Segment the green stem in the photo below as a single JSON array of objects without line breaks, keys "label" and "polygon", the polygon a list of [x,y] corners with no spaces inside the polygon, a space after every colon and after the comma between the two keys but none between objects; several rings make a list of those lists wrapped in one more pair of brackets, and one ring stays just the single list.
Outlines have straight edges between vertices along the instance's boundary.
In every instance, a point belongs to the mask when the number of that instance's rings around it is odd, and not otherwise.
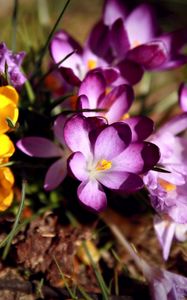
[{"label": "green stem", "polygon": [[25,197],[26,185],[26,181],[23,181],[22,184],[22,194],[21,201],[16,218],[12,229],[8,236],[8,237],[5,248],[3,252],[2,258],[5,259],[6,259],[7,256],[13,239],[15,235],[19,221],[20,221],[21,215],[24,207]]}]

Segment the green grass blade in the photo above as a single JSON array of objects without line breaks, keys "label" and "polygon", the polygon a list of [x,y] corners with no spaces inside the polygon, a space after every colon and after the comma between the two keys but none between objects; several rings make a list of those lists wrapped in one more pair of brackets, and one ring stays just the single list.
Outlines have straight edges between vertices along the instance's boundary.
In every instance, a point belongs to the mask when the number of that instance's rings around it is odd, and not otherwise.
[{"label": "green grass blade", "polygon": [[88,257],[94,270],[97,280],[101,290],[102,294],[104,300],[109,300],[109,290],[105,283],[103,278],[97,266],[93,260],[88,248],[85,241],[83,241],[83,246]]},{"label": "green grass blade", "polygon": [[[13,227],[11,231],[6,239],[6,244],[3,253],[2,257],[4,260],[7,256],[13,239],[16,233],[17,228],[19,223],[24,206],[26,190],[26,181],[23,181],[22,184],[22,195],[20,205],[18,211]],[[3,240],[2,244],[4,242]]]}]

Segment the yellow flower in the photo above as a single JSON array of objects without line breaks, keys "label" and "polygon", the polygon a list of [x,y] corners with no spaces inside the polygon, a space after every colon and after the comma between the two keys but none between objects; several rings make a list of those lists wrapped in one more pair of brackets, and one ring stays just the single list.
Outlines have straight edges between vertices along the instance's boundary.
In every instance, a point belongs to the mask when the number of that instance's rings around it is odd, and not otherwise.
[{"label": "yellow flower", "polygon": [[13,191],[14,177],[10,169],[11,168],[4,167],[2,168],[0,168],[0,211],[4,211],[5,210],[11,205],[13,198]]},{"label": "yellow flower", "polygon": [[9,127],[7,122],[7,118],[9,118],[12,122],[14,125],[17,121],[19,112],[17,106],[19,98],[17,91],[11,86],[4,86],[0,87],[0,134],[3,133],[4,133],[9,130]]},{"label": "yellow flower", "polygon": [[12,156],[15,150],[15,148],[12,142],[8,136],[4,134],[0,134],[0,163],[2,163],[6,162],[8,158]]}]

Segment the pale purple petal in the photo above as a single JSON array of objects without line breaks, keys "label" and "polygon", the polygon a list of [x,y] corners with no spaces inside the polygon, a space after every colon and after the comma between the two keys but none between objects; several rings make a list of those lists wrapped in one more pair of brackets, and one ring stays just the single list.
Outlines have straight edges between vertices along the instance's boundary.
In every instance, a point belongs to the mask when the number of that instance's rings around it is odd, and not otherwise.
[{"label": "pale purple petal", "polygon": [[76,152],[74,153],[73,153],[69,160],[69,166],[71,171],[76,178],[81,181],[85,181],[89,178],[88,177],[87,162],[84,156],[81,152]]},{"label": "pale purple petal", "polygon": [[126,20],[125,25],[131,45],[132,48],[135,47],[140,44],[146,43],[153,39],[157,33],[156,18],[153,10],[150,6],[146,4],[141,4],[143,5],[140,5],[135,9],[129,15]]},{"label": "pale purple petal", "polygon": [[112,168],[111,171],[104,171],[104,174],[99,174],[97,178],[99,182],[103,184],[105,186],[111,189],[126,192],[132,192],[141,189],[143,186],[144,185],[142,180],[138,175],[125,172],[112,171]]},{"label": "pale purple petal", "polygon": [[45,179],[44,186],[45,190],[49,191],[54,189],[58,187],[62,182],[66,176],[67,174],[67,163],[66,159],[62,159],[64,158],[57,160],[56,162],[51,165],[46,174]]},{"label": "pale purple petal", "polygon": [[101,185],[95,180],[89,180],[91,181],[82,182],[78,188],[77,195],[78,193],[78,197],[82,204],[88,208],[97,212],[103,211],[106,208],[107,202],[106,196],[103,190]]},{"label": "pale purple petal", "polygon": [[115,171],[122,171],[124,170],[128,172],[137,173],[142,173],[148,170],[149,170],[158,162],[159,158],[159,151],[158,147],[153,144],[145,142],[141,143],[133,143],[128,146],[124,151],[113,159],[113,166]]},{"label": "pale purple petal", "polygon": [[162,248],[164,261],[165,260],[167,260],[169,256],[171,246],[175,233],[176,223],[173,222],[168,220],[161,219],[160,217],[156,216],[154,219],[154,228],[158,239]]},{"label": "pale purple petal", "polygon": [[181,242],[185,242],[187,239],[187,224],[177,224],[176,226],[175,235],[176,239]]},{"label": "pale purple petal", "polygon": [[80,115],[76,115],[72,117],[66,122],[66,123],[64,127],[64,135],[65,141],[69,148],[74,152],[82,152],[86,157],[90,156],[90,146],[91,148],[89,137],[89,125],[85,117],[84,117]]},{"label": "pale purple petal", "polygon": [[65,145],[63,130],[64,130],[64,125],[67,119],[65,116],[61,115],[58,117],[57,117],[54,123],[53,129],[56,137],[60,142],[63,145]]},{"label": "pale purple petal", "polygon": [[81,84],[78,94],[79,96],[82,95],[86,95],[89,101],[89,107],[90,109],[97,108],[97,106],[98,98],[105,92],[106,84],[103,75],[97,72],[93,72],[95,73],[89,73],[86,77]]},{"label": "pale purple petal", "polygon": [[154,127],[154,122],[149,118],[145,116],[134,116],[136,117],[132,117],[124,119],[123,122],[124,122],[130,126],[132,133],[132,141],[142,141],[146,139],[153,131]]},{"label": "pale purple petal", "polygon": [[122,123],[118,124],[116,122],[115,126],[114,124],[109,126],[103,130],[101,132],[98,136],[95,143],[94,152],[95,159],[99,161],[101,159],[109,160],[109,161],[119,154],[128,146],[131,141],[131,133],[130,129],[128,125]]},{"label": "pale purple petal", "polygon": [[179,104],[181,108],[184,112],[187,112],[187,85],[184,83],[183,82],[180,86],[179,91]]},{"label": "pale purple petal", "polygon": [[171,134],[176,135],[180,133],[186,129],[187,129],[187,113],[183,112],[185,113],[178,115],[174,117],[164,125],[157,131],[158,135],[165,134],[165,132],[169,132]]},{"label": "pale purple petal", "polygon": [[144,161],[141,153],[145,146],[145,144],[143,143],[132,143],[121,153],[113,159],[113,167],[115,171],[121,171],[121,172],[125,170],[126,172],[139,173],[143,172],[144,166]]},{"label": "pale purple petal", "polygon": [[37,157],[45,158],[50,157],[57,157],[62,155],[62,149],[49,140],[45,138],[39,137],[25,137],[17,142],[17,146],[21,151],[30,156]]},{"label": "pale purple petal", "polygon": [[106,0],[105,2],[103,14],[103,19],[105,24],[108,25],[112,25],[116,20],[120,18],[125,19],[126,15],[126,9],[124,5],[124,1],[122,0]]},{"label": "pale purple petal", "polygon": [[133,89],[128,85],[121,85],[119,86],[114,88],[106,97],[102,99],[102,103],[101,101],[98,107],[105,108],[108,110],[105,114],[105,116],[110,124],[119,121],[122,117],[129,109],[132,104],[134,97]]}]

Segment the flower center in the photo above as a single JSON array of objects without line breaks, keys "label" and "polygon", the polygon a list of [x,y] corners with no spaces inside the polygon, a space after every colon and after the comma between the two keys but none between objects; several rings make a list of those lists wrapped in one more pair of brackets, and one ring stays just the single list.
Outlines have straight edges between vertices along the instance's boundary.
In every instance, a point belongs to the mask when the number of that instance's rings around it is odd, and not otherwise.
[{"label": "flower center", "polygon": [[104,159],[103,159],[99,161],[98,162],[96,166],[96,170],[101,171],[107,170],[111,168],[112,164],[113,163]]},{"label": "flower center", "polygon": [[91,70],[95,68],[96,68],[97,64],[97,62],[93,59],[89,59],[87,63],[88,69]]},{"label": "flower center", "polygon": [[168,192],[172,191],[176,189],[176,186],[173,184],[163,179],[160,179],[159,177],[158,181],[162,188],[167,192]]},{"label": "flower center", "polygon": [[138,40],[134,40],[132,44],[132,47],[130,48],[134,48],[140,45],[140,42]]}]

